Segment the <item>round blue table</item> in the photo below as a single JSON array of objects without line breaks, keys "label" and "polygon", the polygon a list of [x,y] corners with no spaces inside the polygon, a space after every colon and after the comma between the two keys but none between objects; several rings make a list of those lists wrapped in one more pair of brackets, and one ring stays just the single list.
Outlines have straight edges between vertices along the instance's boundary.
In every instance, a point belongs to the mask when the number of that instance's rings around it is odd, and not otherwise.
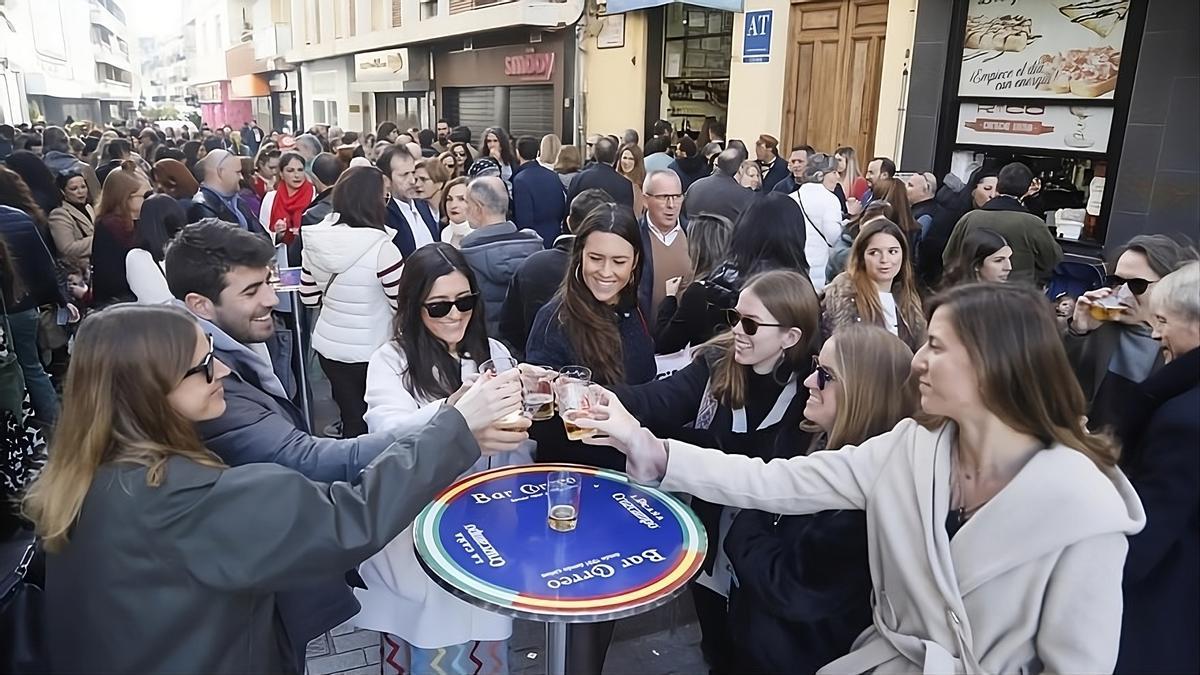
[{"label": "round blue table", "polygon": [[[670,494],[631,482],[625,474],[586,466],[563,464],[537,464],[505,467],[470,475],[451,485],[420,513],[413,526],[416,553],[427,573],[444,589],[472,604],[505,615],[547,623],[548,672],[554,675],[566,673],[566,624],[613,620],[646,612],[675,598],[698,571],[708,549],[705,531],[693,512]],[[571,532],[557,532],[548,526],[546,488],[548,473],[568,470],[582,483],[577,527]]]}]

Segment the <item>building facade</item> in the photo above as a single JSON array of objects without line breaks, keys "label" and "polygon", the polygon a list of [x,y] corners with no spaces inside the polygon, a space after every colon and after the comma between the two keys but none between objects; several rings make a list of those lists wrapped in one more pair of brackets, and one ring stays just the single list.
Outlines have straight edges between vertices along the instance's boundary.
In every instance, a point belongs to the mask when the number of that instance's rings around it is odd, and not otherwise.
[{"label": "building facade", "polygon": [[133,66],[133,55],[124,10],[117,0],[22,0],[5,2],[0,25],[0,113],[14,122],[42,120],[59,125],[69,118],[76,121],[89,120],[107,123],[131,119],[136,113],[136,96],[140,89],[140,75]]}]

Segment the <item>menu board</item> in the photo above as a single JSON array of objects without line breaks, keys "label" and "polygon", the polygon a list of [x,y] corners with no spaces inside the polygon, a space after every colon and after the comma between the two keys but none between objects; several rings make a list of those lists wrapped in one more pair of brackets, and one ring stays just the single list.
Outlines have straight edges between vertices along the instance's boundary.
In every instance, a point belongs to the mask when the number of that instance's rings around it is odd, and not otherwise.
[{"label": "menu board", "polygon": [[959,89],[959,96],[1018,98],[1109,99],[1113,97],[1121,60],[1121,52],[1131,0],[970,0],[965,33]]},{"label": "menu board", "polygon": [[961,103],[956,141],[961,144],[968,144],[1070,150],[1085,152],[1106,152],[1113,115],[1112,107],[1068,104],[1052,105],[1038,105],[1012,101],[991,103]]}]

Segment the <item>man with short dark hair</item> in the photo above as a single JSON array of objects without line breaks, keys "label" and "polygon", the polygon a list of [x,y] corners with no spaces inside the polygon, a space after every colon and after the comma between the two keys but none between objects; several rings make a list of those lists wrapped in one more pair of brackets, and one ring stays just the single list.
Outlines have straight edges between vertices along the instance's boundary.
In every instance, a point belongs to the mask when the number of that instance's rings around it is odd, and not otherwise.
[{"label": "man with short dark hair", "polygon": [[639,134],[637,130],[630,128],[624,131],[622,138],[622,143],[626,145],[639,145]]},{"label": "man with short dark hair", "polygon": [[449,151],[452,142],[450,139],[451,129],[448,122],[444,117],[437,120],[435,129],[437,140],[434,146],[439,152],[444,152]]},{"label": "man with short dark hair", "polygon": [[479,157],[479,153],[472,143],[472,132],[470,128],[466,126],[456,126],[451,131],[448,137],[450,146],[455,143],[463,143],[466,147],[472,160]]},{"label": "man with short dark hair", "polygon": [[718,156],[713,174],[694,182],[686,191],[683,202],[682,215],[687,218],[706,213],[723,216],[731,222],[736,222],[741,214],[754,200],[754,192],[739,184],[735,177],[742,163],[741,151],[735,148],[723,150]]},{"label": "man with short dark hair", "polygon": [[0,160],[4,159],[13,152],[13,145],[16,135],[16,130],[12,125],[6,124],[0,124]]},{"label": "man with short dark hair", "polygon": [[533,230],[541,236],[546,247],[551,246],[562,230],[562,224],[566,216],[566,201],[559,176],[536,161],[539,149],[539,141],[531,136],[520,136],[515,143],[519,164],[512,177],[513,221],[518,228]]},{"label": "man with short dark hair", "polygon": [[[408,432],[382,432],[345,440],[319,438],[310,434],[304,417],[292,402],[278,373],[289,365],[272,359],[267,343],[277,329],[271,313],[279,301],[269,280],[276,253],[270,242],[230,223],[208,218],[184,228],[167,247],[165,261],[167,282],[174,297],[198,319],[204,331],[211,336],[214,356],[232,370],[223,382],[226,410],[219,418],[196,425],[204,444],[230,466],[254,463],[280,463],[318,482],[355,481],[359,473],[378,455]],[[320,584],[277,594],[279,617],[289,639],[301,673],[307,642],[354,616],[360,608],[344,578],[334,575]],[[408,486],[413,489],[435,491],[435,486]]]},{"label": "man with short dark hair", "polygon": [[772,189],[773,192],[788,194],[795,192],[804,181],[803,178],[809,156],[815,154],[814,148],[806,144],[801,144],[793,147],[789,156],[787,167],[790,175],[779,180]]},{"label": "man with short dark hair", "polygon": [[519,228],[507,218],[509,202],[508,190],[502,179],[492,176],[483,176],[470,180],[466,197],[466,215],[474,230],[463,237],[460,250],[475,274],[484,304],[488,335],[500,335],[499,325],[502,306],[509,283],[522,262],[532,254],[545,248],[542,237],[533,230]]},{"label": "man with short dark hair", "polygon": [[779,155],[778,149],[779,145],[778,139],[768,134],[761,134],[755,142],[755,153],[762,177],[760,191],[764,193],[772,191],[775,186],[789,175],[787,164]]},{"label": "man with short dark hair", "polygon": [[1014,162],[1002,167],[997,180],[996,195],[981,208],[968,212],[957,223],[949,239],[943,254],[943,260],[947,266],[960,254],[965,236],[973,230],[982,228],[994,231],[1006,240],[1013,252],[1011,258],[1012,269],[1008,282],[1021,282],[1043,285],[1049,281],[1055,267],[1063,258],[1062,250],[1048,226],[1042,219],[1028,212],[1021,201],[1032,184],[1033,174],[1023,163]]},{"label": "man with short dark hair", "polygon": [[387,226],[392,228],[396,233],[393,241],[405,259],[418,248],[440,240],[440,228],[425,200],[416,199],[415,159],[405,145],[397,143],[387,147],[377,160],[376,166],[388,180],[391,193],[387,206]]},{"label": "man with short dark hair", "polygon": [[241,176],[241,159],[226,150],[214,149],[196,164],[197,172],[202,176],[201,185],[187,210],[188,221],[194,223],[206,218],[212,218],[238,224],[244,229],[267,239],[271,238],[262,226],[252,208],[241,199],[238,193]]},{"label": "man with short dark hair", "polygon": [[673,158],[669,153],[670,147],[670,139],[666,136],[654,136],[647,140],[644,150],[645,154],[643,162],[644,168],[647,173],[654,171],[667,170],[670,168]]},{"label": "man with short dark hair", "polygon": [[616,172],[614,166],[617,158],[618,146],[611,138],[603,136],[597,138],[593,147],[595,162],[578,173],[572,180],[567,193],[567,200],[572,201],[582,191],[591,188],[601,189],[611,195],[616,203],[624,205],[632,209],[634,204],[633,185],[628,179]]},{"label": "man with short dark hair", "polygon": [[602,204],[614,203],[610,195],[602,190],[593,188],[582,191],[572,202],[566,220],[568,232],[558,236],[550,249],[536,252],[525,259],[512,277],[502,307],[499,325],[499,336],[510,348],[516,357],[523,355],[531,328],[537,313],[558,291],[568,267],[575,235],[583,220],[593,209]]}]

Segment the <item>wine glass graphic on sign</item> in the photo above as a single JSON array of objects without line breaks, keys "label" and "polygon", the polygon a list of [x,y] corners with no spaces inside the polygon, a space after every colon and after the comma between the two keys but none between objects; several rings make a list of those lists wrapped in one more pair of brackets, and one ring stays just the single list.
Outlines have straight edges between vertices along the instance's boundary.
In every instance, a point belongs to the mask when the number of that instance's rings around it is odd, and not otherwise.
[{"label": "wine glass graphic on sign", "polygon": [[1070,106],[1069,111],[1076,119],[1076,126],[1073,132],[1065,137],[1065,143],[1068,147],[1079,148],[1086,148],[1094,145],[1094,141],[1086,137],[1086,119],[1092,115],[1092,111],[1088,107],[1082,106]]}]

